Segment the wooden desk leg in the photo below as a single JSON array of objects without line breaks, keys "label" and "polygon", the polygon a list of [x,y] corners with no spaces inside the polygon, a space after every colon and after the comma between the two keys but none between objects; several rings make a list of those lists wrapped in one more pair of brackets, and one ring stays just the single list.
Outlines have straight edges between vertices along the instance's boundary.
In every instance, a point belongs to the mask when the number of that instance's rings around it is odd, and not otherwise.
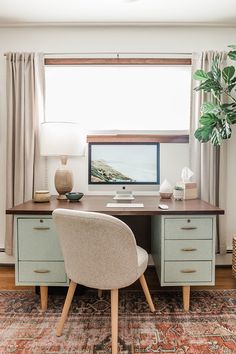
[{"label": "wooden desk leg", "polygon": [[111,319],[112,337],[112,354],[118,354],[118,292],[119,294],[118,289],[112,289],[111,292]]},{"label": "wooden desk leg", "polygon": [[184,286],[182,287],[183,295],[183,306],[185,311],[189,311],[190,301],[190,286]]},{"label": "wooden desk leg", "polygon": [[42,311],[46,311],[47,310],[48,296],[48,286],[40,286],[40,291],[41,307]]}]

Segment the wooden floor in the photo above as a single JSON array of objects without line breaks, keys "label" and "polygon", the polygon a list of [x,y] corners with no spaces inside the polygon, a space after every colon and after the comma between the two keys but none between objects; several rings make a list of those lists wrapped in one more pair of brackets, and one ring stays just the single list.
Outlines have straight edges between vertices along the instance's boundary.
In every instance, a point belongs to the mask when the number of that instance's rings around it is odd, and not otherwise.
[{"label": "wooden floor", "polygon": [[[192,289],[196,288],[197,289],[236,289],[236,279],[232,275],[232,267],[216,267],[216,282],[215,286],[196,287],[192,287]],[[34,289],[34,287],[23,287],[15,286],[15,281],[14,266],[4,266],[3,264],[0,268],[0,290],[15,290],[30,289]],[[154,267],[149,267],[145,273],[145,276],[150,290],[155,290],[160,289],[160,287],[156,272]],[[126,289],[140,289],[140,284],[137,282],[131,286]],[[162,286],[161,290],[165,290],[169,289],[173,290],[177,288],[175,287],[167,288]]]}]

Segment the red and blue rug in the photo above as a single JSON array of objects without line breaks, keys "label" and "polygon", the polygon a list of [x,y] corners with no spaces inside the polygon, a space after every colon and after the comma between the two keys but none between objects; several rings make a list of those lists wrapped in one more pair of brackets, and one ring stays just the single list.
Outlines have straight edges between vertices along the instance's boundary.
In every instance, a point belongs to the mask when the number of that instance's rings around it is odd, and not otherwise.
[{"label": "red and blue rug", "polygon": [[[119,354],[163,353],[192,354],[236,354],[236,290],[192,291],[190,312],[186,313],[182,307],[182,292],[156,292],[152,293],[157,312],[152,314],[149,310],[142,292],[136,291],[121,291],[119,302]],[[65,296],[49,296],[48,311],[44,313],[40,310],[39,296],[32,292],[26,291],[0,291],[0,354],[12,353],[17,354],[50,354],[54,353],[65,354],[69,353],[86,354],[106,354],[111,353],[110,300],[109,292],[104,292],[103,299],[98,299],[96,291],[88,291],[84,294],[74,299],[70,313],[64,329],[63,335],[59,338],[55,336],[55,328],[58,322]]]}]

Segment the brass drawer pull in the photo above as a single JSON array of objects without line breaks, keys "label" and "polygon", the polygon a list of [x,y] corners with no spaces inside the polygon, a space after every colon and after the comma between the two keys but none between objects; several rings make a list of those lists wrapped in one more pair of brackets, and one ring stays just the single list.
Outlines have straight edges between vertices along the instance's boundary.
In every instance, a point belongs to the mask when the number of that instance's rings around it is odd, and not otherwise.
[{"label": "brass drawer pull", "polygon": [[197,251],[197,249],[195,248],[182,248],[181,251],[191,252],[192,251]]},{"label": "brass drawer pull", "polygon": [[198,228],[196,227],[181,227],[181,230],[195,230]]},{"label": "brass drawer pull", "polygon": [[35,227],[32,229],[37,230],[42,230],[40,231],[50,230],[50,227]]},{"label": "brass drawer pull", "polygon": [[198,272],[196,270],[192,269],[184,269],[179,272],[184,273],[193,273]]},{"label": "brass drawer pull", "polygon": [[37,269],[39,270],[34,270],[35,273],[43,274],[50,273],[50,270],[44,269]]}]

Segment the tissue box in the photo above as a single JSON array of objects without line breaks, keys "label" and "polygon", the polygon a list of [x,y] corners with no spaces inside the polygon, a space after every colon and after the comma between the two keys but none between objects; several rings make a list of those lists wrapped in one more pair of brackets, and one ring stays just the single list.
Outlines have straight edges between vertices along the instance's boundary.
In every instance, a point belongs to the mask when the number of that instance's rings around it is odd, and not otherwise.
[{"label": "tissue box", "polygon": [[179,182],[178,185],[184,188],[184,198],[185,200],[190,199],[196,199],[198,198],[197,189],[197,183],[193,182]]}]

